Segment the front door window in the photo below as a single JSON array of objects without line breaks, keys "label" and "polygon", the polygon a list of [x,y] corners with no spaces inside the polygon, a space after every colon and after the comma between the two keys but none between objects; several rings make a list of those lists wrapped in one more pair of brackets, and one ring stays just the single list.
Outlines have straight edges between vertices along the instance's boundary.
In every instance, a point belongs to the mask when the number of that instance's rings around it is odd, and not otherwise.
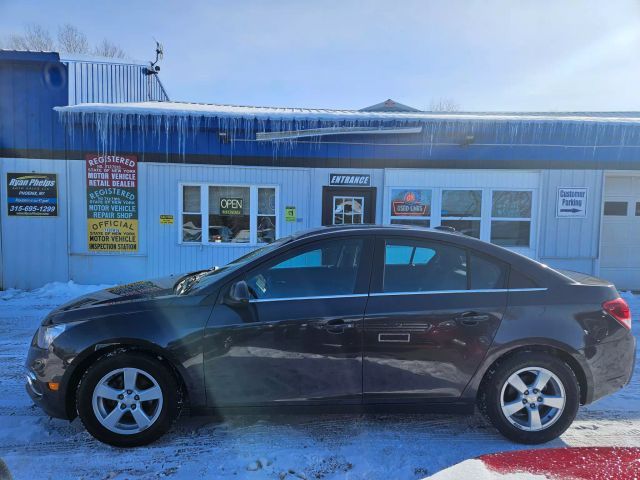
[{"label": "front door window", "polygon": [[358,270],[360,264],[364,242],[360,239],[339,239],[324,242],[320,242],[285,255],[269,265],[259,268],[248,275],[246,280],[253,298],[259,300],[287,299],[309,297],[350,295],[355,292]]},{"label": "front door window", "polygon": [[364,224],[364,207],[365,199],[361,196],[333,196],[333,225],[358,224]]}]

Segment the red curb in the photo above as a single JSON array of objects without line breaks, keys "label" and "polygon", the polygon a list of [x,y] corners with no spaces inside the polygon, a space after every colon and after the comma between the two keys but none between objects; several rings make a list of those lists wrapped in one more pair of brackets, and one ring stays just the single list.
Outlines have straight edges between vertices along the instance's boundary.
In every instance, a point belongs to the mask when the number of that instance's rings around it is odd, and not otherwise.
[{"label": "red curb", "polygon": [[640,448],[612,447],[579,447],[575,448],[562,448],[527,450],[489,454],[478,457],[489,469],[502,474],[521,472],[533,474],[545,475],[552,479],[573,480],[611,480],[615,479],[626,480],[640,479]]}]

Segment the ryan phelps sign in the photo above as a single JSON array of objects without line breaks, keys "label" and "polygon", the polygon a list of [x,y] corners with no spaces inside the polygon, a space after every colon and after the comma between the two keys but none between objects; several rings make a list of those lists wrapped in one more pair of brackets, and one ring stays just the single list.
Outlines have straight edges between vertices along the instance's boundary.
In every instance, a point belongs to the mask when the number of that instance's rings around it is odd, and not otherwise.
[{"label": "ryan phelps sign", "polygon": [[49,173],[7,173],[7,194],[8,216],[57,216],[58,201],[57,188],[57,175]]},{"label": "ryan phelps sign", "polygon": [[86,155],[87,191],[88,249],[94,252],[134,252],[138,250],[138,203],[137,180],[137,157],[128,155]]}]

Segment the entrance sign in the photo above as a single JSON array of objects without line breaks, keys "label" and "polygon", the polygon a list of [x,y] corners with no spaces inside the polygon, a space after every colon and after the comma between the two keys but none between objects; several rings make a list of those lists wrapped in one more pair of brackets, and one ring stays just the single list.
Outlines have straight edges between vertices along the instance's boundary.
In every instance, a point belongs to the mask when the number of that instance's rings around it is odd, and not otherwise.
[{"label": "entrance sign", "polygon": [[330,173],[330,185],[336,186],[340,186],[344,185],[349,186],[370,186],[371,180],[369,174],[340,174]]},{"label": "entrance sign", "polygon": [[138,201],[137,178],[137,157],[128,155],[104,155],[90,154],[86,156],[87,192],[88,246],[88,250],[94,252],[134,252],[138,250]]},{"label": "entrance sign", "polygon": [[43,173],[7,173],[7,194],[8,216],[57,216],[58,210],[57,174]]},{"label": "entrance sign", "polygon": [[558,189],[557,197],[556,214],[557,218],[586,218],[586,208],[588,188],[564,188],[562,187]]}]

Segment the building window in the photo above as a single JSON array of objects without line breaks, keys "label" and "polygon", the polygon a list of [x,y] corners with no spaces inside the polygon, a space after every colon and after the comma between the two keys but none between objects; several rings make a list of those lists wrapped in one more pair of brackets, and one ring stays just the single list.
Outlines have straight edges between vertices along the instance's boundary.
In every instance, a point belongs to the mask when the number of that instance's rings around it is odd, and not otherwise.
[{"label": "building window", "polygon": [[627,216],[628,202],[620,201],[606,201],[604,205],[604,215],[611,216]]},{"label": "building window", "polygon": [[442,195],[441,218],[441,225],[451,227],[460,232],[476,238],[480,238],[482,195],[482,190],[443,190]]},{"label": "building window", "polygon": [[529,247],[531,234],[532,195],[532,191],[492,191],[491,228],[491,242],[501,246],[512,247]]},{"label": "building window", "polygon": [[342,196],[333,196],[333,225],[358,224],[362,224],[363,222],[364,203],[365,201],[364,197]]},{"label": "building window", "polygon": [[[203,243],[207,244],[234,243],[250,244],[259,243],[271,243],[276,239],[277,197],[275,187],[207,185],[183,185],[182,190],[182,228],[181,239],[183,243]],[[203,231],[208,233],[203,237]]]},{"label": "building window", "polygon": [[200,186],[184,186],[182,194],[182,241],[187,243],[192,242],[202,242],[202,223]]},{"label": "building window", "polygon": [[208,186],[208,210],[209,214],[208,239],[209,243],[250,243],[250,210],[251,196],[249,187]]},{"label": "building window", "polygon": [[390,193],[391,201],[391,209],[390,224],[402,224],[429,227],[431,219],[432,191],[424,189],[392,189]]},{"label": "building window", "polygon": [[272,243],[276,238],[276,192],[275,188],[258,188],[257,239],[259,243]]}]

